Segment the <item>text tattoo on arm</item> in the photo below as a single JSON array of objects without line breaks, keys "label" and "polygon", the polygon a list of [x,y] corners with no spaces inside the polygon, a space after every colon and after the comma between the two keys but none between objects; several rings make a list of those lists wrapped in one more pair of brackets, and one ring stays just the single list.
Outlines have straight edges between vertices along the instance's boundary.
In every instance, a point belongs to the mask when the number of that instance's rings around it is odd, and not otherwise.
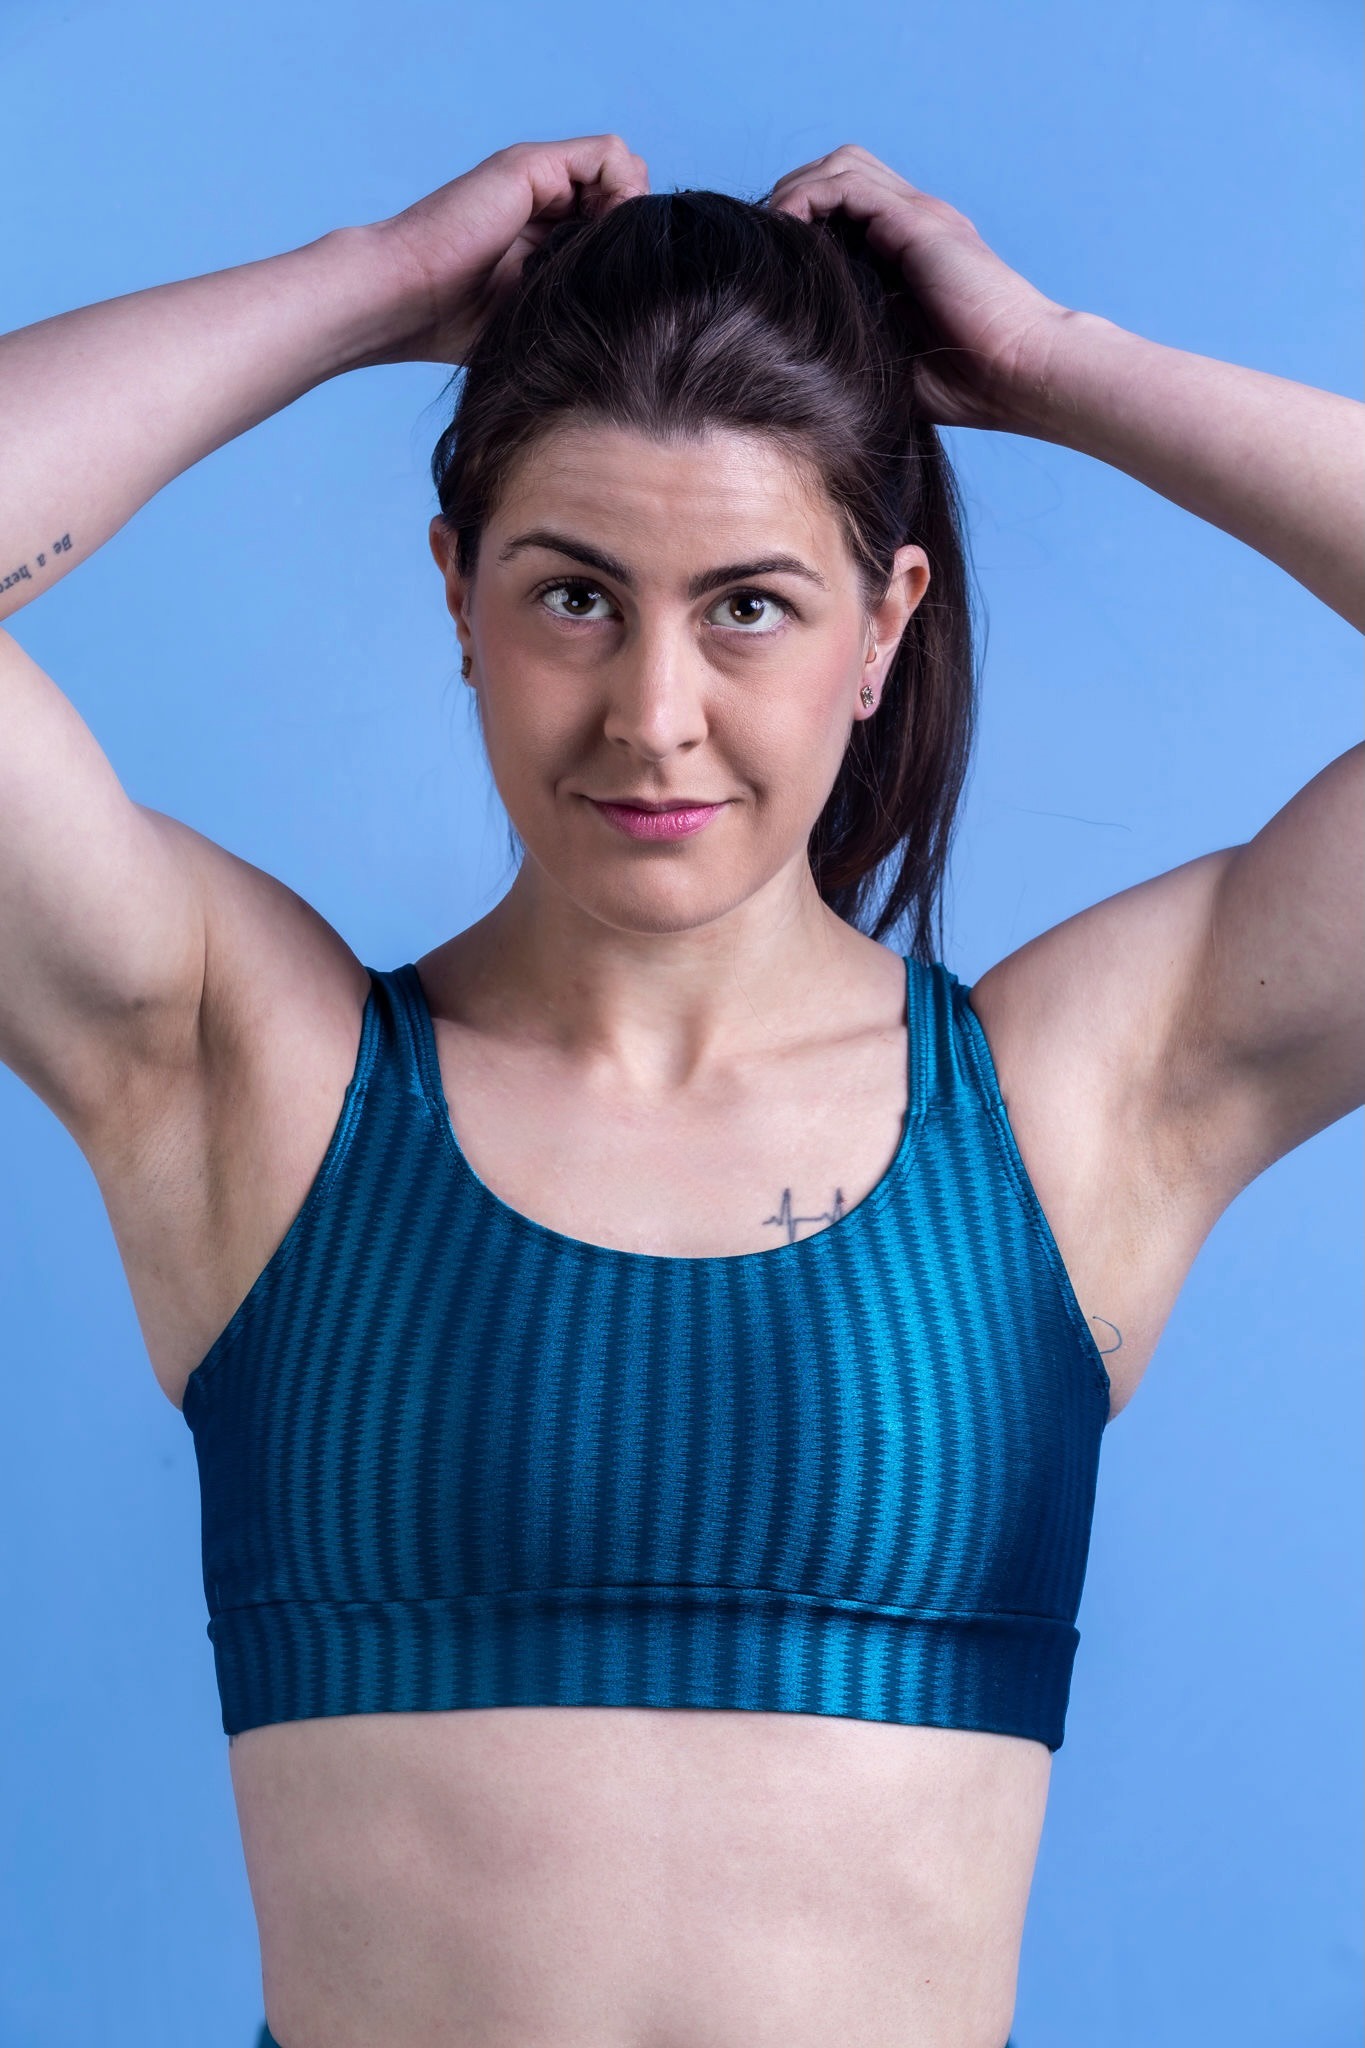
[{"label": "text tattoo on arm", "polygon": [[[55,555],[72,550],[71,534],[67,533],[51,544],[51,549],[36,554],[36,566],[40,569],[46,565],[48,554]],[[28,562],[24,562],[15,570],[0,578],[0,591],[4,591],[21,580],[32,580],[32,572]]]}]

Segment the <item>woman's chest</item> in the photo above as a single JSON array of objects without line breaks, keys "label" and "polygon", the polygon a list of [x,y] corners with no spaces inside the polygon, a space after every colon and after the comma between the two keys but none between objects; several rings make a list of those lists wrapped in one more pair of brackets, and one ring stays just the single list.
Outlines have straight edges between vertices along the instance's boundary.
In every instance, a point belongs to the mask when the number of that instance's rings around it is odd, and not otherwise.
[{"label": "woman's chest", "polygon": [[[446,1153],[433,1159],[433,1200],[454,1158],[484,1188],[491,1210],[575,1242],[665,1259],[724,1260],[792,1245],[845,1222],[862,1205],[882,1201],[906,1143],[913,1100],[904,1033],[871,1030],[836,1048],[717,1073],[707,1088],[649,1100],[568,1076],[551,1061],[515,1055],[442,1026],[436,1032]],[[338,1043],[265,1047],[211,1099],[173,1106],[136,1172],[100,1176],[154,1369],[177,1406],[188,1378],[256,1284],[308,1198],[336,1128],[357,1048]],[[1199,1241],[1200,1231],[1156,1200],[1130,1133],[1108,1128],[1101,1093],[1054,1086],[1044,1060],[1015,1061],[1010,1071],[1010,1114],[1028,1189],[1006,1188],[1011,1169],[997,1152],[993,1165],[1009,1203],[1039,1202],[1043,1232],[1054,1237],[1061,1285],[1072,1290],[1113,1381],[1114,1413],[1132,1396]],[[939,1208],[963,1194],[940,1176]],[[924,1229],[920,1249],[932,1256],[932,1230]]]},{"label": "woman's chest", "polygon": [[[1151,1166],[1141,1130],[1108,1103],[1100,1086],[1061,1085],[1043,1058],[1011,1060],[1007,1133],[973,1101],[925,1110],[922,1130],[905,1128],[916,1109],[902,1041],[851,1044],[839,1060],[772,1062],[760,1072],[739,1074],[684,1109],[660,1112],[568,1087],[552,1068],[471,1056],[456,1034],[438,1033],[446,1113],[465,1161],[504,1206],[568,1237],[629,1251],[702,1259],[758,1252],[820,1233],[863,1204],[901,1214],[901,1244],[910,1256],[981,1262],[983,1277],[1000,1255],[999,1221],[1024,1215],[1045,1261],[1056,1249],[1056,1282],[1073,1297],[1110,1376],[1114,1415],[1136,1392],[1209,1221],[1168,1198]],[[957,1116],[959,1131],[944,1145],[944,1122]]]},{"label": "woman's chest", "polygon": [[[699,1260],[762,1252],[807,1238],[856,1208],[886,1175],[904,1134],[908,1103],[904,1033],[869,1031],[824,1057],[782,1058],[717,1072],[709,1084],[647,1099],[535,1055],[529,1056],[442,1028],[438,1034],[445,1142],[428,1143],[409,1201],[430,1216],[440,1213],[461,1173],[486,1189],[489,1212],[583,1244],[657,1257]],[[137,1156],[97,1170],[155,1373],[178,1406],[189,1378],[265,1273],[312,1195],[337,1132],[357,1054],[355,1038],[284,1034],[248,1049],[234,1072],[167,1104]],[[355,1193],[378,1216],[392,1196],[380,1179]],[[405,1137],[432,1137],[431,1120],[418,1110]]]},{"label": "woman's chest", "polygon": [[904,1042],[871,1033],[819,1056],[787,1054],[715,1072],[706,1083],[652,1096],[628,1093],[606,1078],[577,1075],[545,1057],[511,1055],[444,1028],[438,1033],[445,1120],[462,1159],[503,1206],[571,1239],[643,1255],[707,1260],[761,1252],[808,1237],[847,1215],[884,1181],[901,1145],[909,1103]]}]

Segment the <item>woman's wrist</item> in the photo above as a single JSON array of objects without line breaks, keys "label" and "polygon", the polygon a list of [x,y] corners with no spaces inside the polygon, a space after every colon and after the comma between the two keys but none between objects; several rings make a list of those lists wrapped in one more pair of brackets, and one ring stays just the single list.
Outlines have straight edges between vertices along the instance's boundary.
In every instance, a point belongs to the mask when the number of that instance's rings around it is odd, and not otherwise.
[{"label": "woman's wrist", "polygon": [[1030,338],[1003,380],[1009,430],[1099,455],[1096,439],[1102,436],[1106,409],[1103,392],[1120,378],[1136,374],[1134,351],[1150,345],[1100,315],[1063,308]]},{"label": "woman's wrist", "polygon": [[1009,430],[1062,445],[1104,461],[1267,556],[1351,623],[1365,628],[1365,535],[1359,489],[1365,469],[1365,408],[1343,396],[1261,371],[1154,342],[1091,313],[1069,313],[1048,327],[1031,357],[1009,379]]},{"label": "woman's wrist", "polygon": [[417,359],[408,346],[431,325],[433,314],[430,282],[386,221],[334,229],[307,248],[316,255],[319,279],[330,278],[337,317],[327,328],[328,365],[319,381],[350,370]]}]

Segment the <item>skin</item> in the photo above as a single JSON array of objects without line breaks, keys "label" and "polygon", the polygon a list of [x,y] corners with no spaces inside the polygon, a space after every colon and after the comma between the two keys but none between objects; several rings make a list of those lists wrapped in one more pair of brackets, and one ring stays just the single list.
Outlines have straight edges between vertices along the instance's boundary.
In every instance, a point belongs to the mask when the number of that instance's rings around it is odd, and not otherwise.
[{"label": "skin", "polygon": [[[695,1081],[719,1055],[794,1037],[832,966],[867,946],[820,901],[804,850],[857,720],[875,717],[883,675],[930,577],[923,549],[903,546],[876,606],[868,608],[832,503],[774,443],[732,432],[667,446],[593,424],[569,424],[540,439],[518,469],[484,533],[475,577],[461,578],[443,522],[434,519],[429,536],[471,675],[492,773],[527,855],[508,894],[479,929],[485,1002],[498,1005],[503,1028],[553,1006],[556,1030],[569,1055],[592,1048],[634,1092],[655,1097]],[[643,847],[603,822],[588,795],[662,803],[692,797],[725,805],[697,838]],[[803,567],[727,582],[689,599],[687,572],[788,557]],[[599,574],[571,551],[575,541],[629,569],[631,580]],[[569,548],[520,544],[531,534],[560,537]]]},{"label": "skin", "polygon": [[[432,537],[500,791],[528,849],[517,883],[486,918],[421,958],[447,1105],[466,1154],[499,1199],[570,1236],[681,1257],[759,1250],[857,1205],[886,1171],[906,1101],[902,963],[823,910],[800,855],[849,733],[924,593],[924,561],[908,547],[872,613],[819,487],[769,446],[726,435],[663,446],[575,422],[537,443],[494,513],[473,581],[454,576],[439,530]],[[272,2028],[288,2048],[829,2048],[1001,2048],[1052,1761],[1042,1744],[985,1733],[817,1716],[531,1708],[343,1717],[247,1729],[229,1749]],[[313,1182],[353,1070],[368,975],[344,939],[282,882],[128,796],[75,709],[7,634],[0,638],[0,1054],[74,1134],[100,1185],[158,1384],[178,1406],[188,1377],[269,1261]],[[1026,1169],[1109,1369],[1116,1416],[1136,1390],[1199,1244],[1240,1188],[1365,1095],[1365,953],[1359,908],[1365,751],[1356,746],[1314,775],[1255,835],[1089,906],[994,965],[972,987]],[[555,220],[648,190],[646,167],[615,136],[505,149],[395,217],[264,261],[68,313],[0,340],[0,617],[67,574],[173,475],[332,374],[378,362],[463,360],[472,333]],[[1361,409],[1334,395],[1160,346],[1055,304],[1001,261],[959,212],[848,144],[779,180],[769,202],[808,220],[842,209],[910,282],[947,344],[910,368],[930,419],[1046,438],[1108,462],[1261,551],[1356,626],[1362,623]],[[583,792],[725,796],[725,812],[695,840],[643,849],[610,833]],[[800,555],[826,586],[771,575],[690,597],[694,576],[779,549]],[[626,577],[551,554],[497,557],[531,523],[615,556]],[[533,589],[585,572],[604,593],[584,621],[553,616]],[[790,594],[798,612],[768,642],[746,582]]]}]

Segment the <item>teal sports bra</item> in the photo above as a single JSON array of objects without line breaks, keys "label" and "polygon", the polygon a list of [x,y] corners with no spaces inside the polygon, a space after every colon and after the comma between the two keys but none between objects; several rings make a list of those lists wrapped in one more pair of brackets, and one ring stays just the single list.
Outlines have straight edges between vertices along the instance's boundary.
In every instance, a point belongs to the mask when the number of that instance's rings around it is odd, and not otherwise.
[{"label": "teal sports bra", "polygon": [[909,1100],[895,1159],[867,1197],[815,1234],[754,1253],[696,1258],[625,1252],[575,1240],[510,1209],[463,1157],[445,1105],[430,1014],[415,965],[371,970],[355,1069],[318,1174],[283,1240],[187,1384],[183,1405],[200,1479],[203,1577],[224,1731],[332,1715],[543,1704],[717,1708],[819,1714],[1000,1732],[1062,1746],[1110,1382],[1009,1129],[986,1037],[955,974],[906,958]]}]

